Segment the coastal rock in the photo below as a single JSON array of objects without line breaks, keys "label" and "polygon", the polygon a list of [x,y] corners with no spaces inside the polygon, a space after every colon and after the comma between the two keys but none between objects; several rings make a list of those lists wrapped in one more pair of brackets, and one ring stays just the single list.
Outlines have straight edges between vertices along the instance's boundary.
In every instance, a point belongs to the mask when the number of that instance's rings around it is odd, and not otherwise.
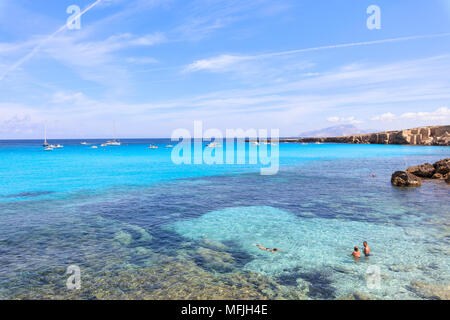
[{"label": "coastal rock", "polygon": [[436,126],[422,127],[410,129],[366,134],[332,137],[313,137],[297,139],[280,139],[280,142],[305,142],[338,143],[370,144],[386,144],[409,145],[429,145],[450,146],[450,125],[445,126]]},{"label": "coastal rock", "polygon": [[447,158],[434,163],[433,167],[435,168],[435,172],[444,175],[450,173],[450,158]]},{"label": "coastal rock", "polygon": [[432,177],[432,179],[444,179],[444,175],[443,175],[439,173],[435,173]]},{"label": "coastal rock", "polygon": [[394,186],[405,187],[416,187],[421,186],[421,179],[414,175],[405,171],[397,171],[392,175],[391,182]]},{"label": "coastal rock", "polygon": [[421,165],[408,168],[407,171],[407,172],[419,177],[426,178],[432,178],[435,172],[435,167],[432,165],[428,163],[426,163]]},{"label": "coastal rock", "polygon": [[450,174],[448,174],[446,180],[445,180],[449,185],[450,183]]}]

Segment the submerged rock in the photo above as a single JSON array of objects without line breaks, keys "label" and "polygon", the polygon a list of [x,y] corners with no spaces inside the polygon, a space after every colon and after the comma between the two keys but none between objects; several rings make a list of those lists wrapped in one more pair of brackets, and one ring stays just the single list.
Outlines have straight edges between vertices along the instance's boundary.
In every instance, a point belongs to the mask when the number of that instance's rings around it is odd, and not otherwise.
[{"label": "submerged rock", "polygon": [[411,283],[410,287],[408,289],[416,294],[422,298],[426,299],[437,300],[450,300],[450,285],[443,285],[433,284],[416,281]]},{"label": "submerged rock", "polygon": [[132,238],[131,234],[128,233],[122,230],[122,231],[117,232],[114,237],[114,240],[118,242],[119,244],[124,245],[128,245],[132,242]]},{"label": "submerged rock", "polygon": [[229,271],[233,270],[234,265],[235,261],[231,254],[226,252],[222,252],[203,247],[201,247],[196,250],[196,253],[202,261],[202,263],[205,267],[220,271]]},{"label": "submerged rock", "polygon": [[398,171],[393,174],[391,178],[391,182],[394,186],[405,187],[417,187],[421,186],[421,179],[414,175],[405,171]]},{"label": "submerged rock", "polygon": [[338,299],[341,300],[375,300],[374,298],[368,295],[358,292],[354,292],[354,293],[344,296]]},{"label": "submerged rock", "polygon": [[407,172],[419,177],[426,178],[430,178],[434,175],[435,171],[435,167],[432,165],[428,163],[426,163],[421,165],[408,168],[407,171]]}]

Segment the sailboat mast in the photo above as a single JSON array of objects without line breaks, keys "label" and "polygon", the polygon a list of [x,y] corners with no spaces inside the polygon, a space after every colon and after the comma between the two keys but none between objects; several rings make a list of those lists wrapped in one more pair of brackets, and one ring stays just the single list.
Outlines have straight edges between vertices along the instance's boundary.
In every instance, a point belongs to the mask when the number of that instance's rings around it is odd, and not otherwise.
[{"label": "sailboat mast", "polygon": [[44,142],[43,146],[47,146],[48,145],[47,140],[47,132],[46,125],[44,125]]}]

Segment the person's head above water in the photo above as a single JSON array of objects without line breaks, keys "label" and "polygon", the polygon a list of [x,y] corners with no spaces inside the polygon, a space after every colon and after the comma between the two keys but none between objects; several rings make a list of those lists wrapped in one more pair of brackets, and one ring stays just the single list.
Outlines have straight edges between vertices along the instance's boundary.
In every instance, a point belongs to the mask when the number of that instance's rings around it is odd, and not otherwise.
[{"label": "person's head above water", "polygon": [[364,241],[363,243],[364,247],[367,247],[368,243],[367,245],[367,241]]},{"label": "person's head above water", "polygon": [[355,253],[356,252],[360,250],[359,249],[356,245],[354,248]]}]

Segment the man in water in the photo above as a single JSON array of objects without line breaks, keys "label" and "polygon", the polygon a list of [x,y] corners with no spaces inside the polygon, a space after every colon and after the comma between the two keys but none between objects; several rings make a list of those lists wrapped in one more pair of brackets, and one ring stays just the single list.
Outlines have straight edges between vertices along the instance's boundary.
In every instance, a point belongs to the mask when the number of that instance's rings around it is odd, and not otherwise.
[{"label": "man in water", "polygon": [[276,248],[272,249],[266,248],[259,244],[256,244],[256,245],[260,250],[267,251],[272,253],[283,252],[282,250]]},{"label": "man in water", "polygon": [[364,241],[363,243],[364,249],[364,253],[366,257],[370,256],[370,248],[368,246],[367,241]]},{"label": "man in water", "polygon": [[356,258],[360,258],[360,252],[358,247],[356,245],[354,248],[354,252],[353,250],[352,255]]}]

